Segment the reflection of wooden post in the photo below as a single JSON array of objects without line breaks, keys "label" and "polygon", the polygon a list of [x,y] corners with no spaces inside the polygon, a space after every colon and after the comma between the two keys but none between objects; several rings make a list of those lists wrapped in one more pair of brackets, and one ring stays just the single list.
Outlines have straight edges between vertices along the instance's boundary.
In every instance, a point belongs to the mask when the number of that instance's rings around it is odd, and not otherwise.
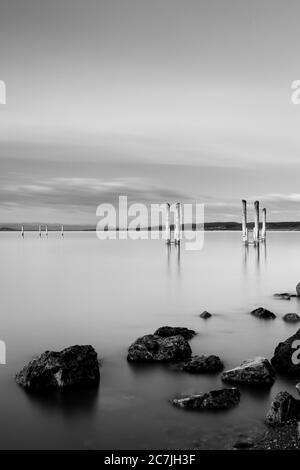
[{"label": "reflection of wooden post", "polygon": [[244,243],[248,243],[248,239],[247,220],[247,202],[246,200],[242,200],[242,206],[243,210],[242,217],[242,233],[243,241]]},{"label": "reflection of wooden post", "polygon": [[166,233],[166,243],[169,244],[171,243],[171,236],[170,219],[170,205],[168,202],[166,205],[166,223],[165,227]]},{"label": "reflection of wooden post", "polygon": [[255,213],[254,218],[255,216],[254,223],[253,240],[255,244],[259,243],[259,201],[255,201],[254,206]]},{"label": "reflection of wooden post", "polygon": [[47,238],[48,236],[48,225],[46,225],[45,232]]},{"label": "reflection of wooden post", "polygon": [[175,217],[175,231],[174,238],[175,244],[180,244],[181,232],[181,204],[179,203],[176,204]]},{"label": "reflection of wooden post", "polygon": [[266,208],[263,208],[262,213],[262,240],[266,240]]}]

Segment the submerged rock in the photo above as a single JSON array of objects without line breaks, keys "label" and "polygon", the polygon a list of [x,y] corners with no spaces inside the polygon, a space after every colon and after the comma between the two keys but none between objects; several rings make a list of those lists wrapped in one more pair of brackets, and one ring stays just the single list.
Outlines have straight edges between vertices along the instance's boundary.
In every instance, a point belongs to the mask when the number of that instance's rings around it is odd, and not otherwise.
[{"label": "submerged rock", "polygon": [[274,294],[274,297],[281,298],[279,299],[286,300],[290,300],[292,296],[291,294],[287,293],[278,293]]},{"label": "submerged rock", "polygon": [[234,449],[240,450],[252,448],[254,444],[253,440],[249,438],[245,438],[247,439],[241,439],[236,442],[233,446]]},{"label": "submerged rock", "polygon": [[182,367],[182,370],[192,373],[215,373],[221,371],[224,367],[224,366],[219,357],[214,355],[207,356],[201,355],[202,356],[197,355],[190,357],[189,361],[185,362]]},{"label": "submerged rock", "polygon": [[208,319],[208,318],[212,317],[212,314],[206,311],[203,311],[199,316],[204,319]]},{"label": "submerged rock", "polygon": [[283,342],[279,343],[274,352],[274,356],[271,360],[273,367],[279,372],[284,375],[291,376],[300,376],[300,350],[298,349],[300,345],[300,328],[296,333],[287,339]]},{"label": "submerged rock", "polygon": [[191,339],[192,337],[196,335],[196,331],[187,328],[181,327],[175,327],[165,326],[158,328],[153,334],[162,337],[168,337],[180,335],[182,336],[187,340]]},{"label": "submerged rock", "polygon": [[266,419],[267,424],[274,426],[280,425],[289,421],[298,419],[299,415],[299,401],[287,392],[279,392],[275,397],[267,414]]},{"label": "submerged rock", "polygon": [[300,321],[300,317],[295,313],[288,313],[283,316],[283,320],[286,322],[293,323]]},{"label": "submerged rock", "polygon": [[75,387],[93,386],[98,385],[100,379],[99,364],[97,354],[93,347],[89,345],[80,346],[76,345],[65,349],[60,352],[47,351],[37,358],[33,360],[16,375],[16,382],[21,386],[30,390],[40,390],[61,389]]},{"label": "submerged rock", "polygon": [[191,356],[192,351],[188,342],[182,335],[167,337],[162,337],[155,335],[146,335],[137,339],[129,348],[127,357],[128,361],[141,362],[178,362],[183,361]]},{"label": "submerged rock", "polygon": [[258,357],[251,360],[244,361],[241,365],[233,369],[225,371],[222,375],[221,379],[226,382],[237,383],[243,383],[257,385],[272,385],[275,380],[275,372],[272,366],[266,358]]},{"label": "submerged rock", "polygon": [[186,397],[173,399],[171,402],[174,406],[182,408],[198,410],[224,410],[232,407],[238,404],[240,400],[240,391],[236,388],[231,388],[227,389],[223,389],[211,391],[206,393],[200,394],[191,395]]},{"label": "submerged rock", "polygon": [[272,319],[276,318],[276,315],[272,312],[262,307],[255,309],[252,312],[251,310],[251,315],[252,315],[258,318],[265,319]]}]

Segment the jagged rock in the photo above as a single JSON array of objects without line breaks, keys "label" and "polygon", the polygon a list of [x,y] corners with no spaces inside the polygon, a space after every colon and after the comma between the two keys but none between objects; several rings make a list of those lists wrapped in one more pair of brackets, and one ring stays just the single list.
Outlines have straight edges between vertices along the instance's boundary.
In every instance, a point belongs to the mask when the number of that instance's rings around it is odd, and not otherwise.
[{"label": "jagged rock", "polygon": [[300,317],[295,313],[288,313],[283,316],[283,320],[286,322],[293,323],[300,321]]},{"label": "jagged rock", "polygon": [[271,360],[273,367],[279,372],[284,375],[291,376],[300,376],[300,352],[299,348],[300,344],[300,328],[296,333],[287,339],[283,342],[279,343],[274,352],[274,356]]},{"label": "jagged rock", "polygon": [[187,340],[191,339],[192,337],[196,335],[196,331],[187,328],[181,327],[175,327],[165,326],[158,328],[153,334],[162,337],[168,337],[180,335],[182,336]]},{"label": "jagged rock", "polygon": [[297,296],[300,296],[300,284],[299,282],[296,286],[296,290]]},{"label": "jagged rock", "polygon": [[267,424],[274,426],[277,426],[292,420],[298,419],[299,415],[299,401],[287,392],[279,392],[275,397],[267,414],[266,419]]},{"label": "jagged rock", "polygon": [[189,344],[185,338],[180,335],[168,337],[162,337],[155,335],[146,335],[137,339],[129,348],[127,357],[128,361],[141,362],[179,362],[188,359],[191,355],[192,351]]},{"label": "jagged rock", "polygon": [[20,371],[16,376],[16,382],[23,387],[30,390],[40,390],[61,389],[75,387],[93,386],[98,385],[100,379],[99,364],[97,354],[93,347],[88,345],[80,346],[76,345],[65,349],[60,352],[47,351],[37,358],[33,360]]},{"label": "jagged rock", "polygon": [[219,357],[214,355],[207,356],[201,355],[202,356],[196,355],[191,357],[188,361],[183,364],[182,370],[192,373],[213,373],[221,371],[224,367],[224,366]]},{"label": "jagged rock", "polygon": [[238,404],[240,400],[240,391],[236,388],[231,388],[225,389],[216,390],[205,393],[187,396],[182,398],[177,398],[170,401],[175,406],[182,408],[198,410],[222,410],[230,408]]},{"label": "jagged rock", "polygon": [[272,312],[262,307],[255,309],[252,311],[251,312],[252,315],[258,318],[265,319],[272,319],[276,318],[276,315]]},{"label": "jagged rock", "polygon": [[199,316],[204,319],[208,319],[208,318],[212,317],[212,314],[206,311],[203,311]]},{"label": "jagged rock", "polygon": [[272,366],[266,358],[258,357],[251,360],[244,361],[240,366],[230,370],[223,372],[221,379],[226,382],[235,383],[243,383],[257,385],[272,385],[275,380],[275,372]]}]

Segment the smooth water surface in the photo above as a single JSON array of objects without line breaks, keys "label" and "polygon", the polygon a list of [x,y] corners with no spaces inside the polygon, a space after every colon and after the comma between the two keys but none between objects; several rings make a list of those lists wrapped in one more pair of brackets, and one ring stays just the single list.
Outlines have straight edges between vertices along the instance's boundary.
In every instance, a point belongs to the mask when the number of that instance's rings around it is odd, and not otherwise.
[{"label": "smooth water surface", "polygon": [[[234,367],[246,359],[261,355],[271,358],[276,344],[297,331],[297,325],[285,324],[281,317],[288,312],[300,312],[300,303],[296,298],[289,301],[274,299],[274,292],[293,291],[300,280],[300,232],[269,232],[266,246],[245,248],[241,242],[241,233],[209,232],[205,234],[204,248],[200,251],[186,251],[183,245],[179,253],[174,245],[169,251],[162,240],[115,240],[99,241],[94,233],[66,233],[63,240],[58,233],[49,232],[49,239],[39,239],[37,233],[26,233],[24,241],[18,232],[0,234],[0,311],[1,319],[0,338],[7,344],[7,365],[0,365],[0,419],[1,448],[183,449],[202,448],[230,448],[239,437],[264,430],[264,417],[274,394],[281,390],[287,390],[294,394],[296,381],[279,378],[271,389],[262,391],[242,388],[241,403],[231,411],[215,413],[188,412],[173,407],[167,400],[181,393],[202,392],[222,387],[219,374],[195,376],[161,365],[135,366],[126,362],[127,347],[138,337],[147,334],[164,325],[183,326],[195,329],[199,334],[190,342],[194,354],[217,354],[223,359],[226,368]],[[102,360],[100,386],[98,390],[34,396],[26,393],[14,383],[14,374],[35,356],[48,349],[59,350],[74,344],[92,344]],[[263,306],[277,313],[275,321],[261,321],[248,314],[257,306]],[[204,309],[215,315],[206,321],[198,317]]]}]

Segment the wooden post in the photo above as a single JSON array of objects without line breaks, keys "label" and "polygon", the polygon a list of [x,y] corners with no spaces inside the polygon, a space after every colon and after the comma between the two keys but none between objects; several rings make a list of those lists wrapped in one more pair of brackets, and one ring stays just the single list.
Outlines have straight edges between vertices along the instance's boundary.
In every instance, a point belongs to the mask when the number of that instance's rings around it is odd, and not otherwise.
[{"label": "wooden post", "polygon": [[166,243],[169,244],[171,243],[171,235],[170,218],[170,205],[168,202],[166,205],[166,223],[165,227],[166,233]]},{"label": "wooden post", "polygon": [[243,211],[242,216],[242,233],[243,241],[246,245],[248,243],[248,239],[247,220],[247,202],[246,200],[242,200],[242,207]]},{"label": "wooden post", "polygon": [[262,240],[265,241],[266,239],[266,208],[263,208],[262,213]]},{"label": "wooden post", "polygon": [[22,224],[21,231],[21,235],[23,239],[24,237],[24,227]]},{"label": "wooden post", "polygon": [[64,225],[62,225],[61,228],[61,236],[64,237]]},{"label": "wooden post", "polygon": [[46,237],[48,237],[48,225],[46,225],[45,230]]},{"label": "wooden post", "polygon": [[255,215],[253,216],[255,217],[254,222],[253,241],[255,245],[259,243],[259,201],[255,201],[254,204]]},{"label": "wooden post", "polygon": [[39,237],[41,237],[42,236],[41,225],[39,225]]},{"label": "wooden post", "polygon": [[181,234],[181,205],[180,203],[176,203],[175,220],[175,231],[174,238],[175,244],[180,244]]}]

